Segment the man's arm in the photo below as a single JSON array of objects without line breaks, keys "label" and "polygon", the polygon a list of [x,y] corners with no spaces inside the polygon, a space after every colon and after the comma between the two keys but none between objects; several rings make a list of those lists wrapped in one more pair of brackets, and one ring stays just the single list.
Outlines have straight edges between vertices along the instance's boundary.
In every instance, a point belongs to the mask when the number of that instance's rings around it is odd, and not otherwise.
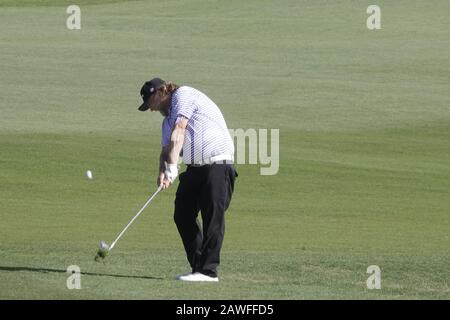
[{"label": "man's arm", "polygon": [[179,156],[183,146],[186,128],[187,127],[188,119],[184,117],[182,117],[181,121],[180,121],[176,124],[175,125],[171,135],[171,138],[170,145],[168,153],[167,162],[170,164],[177,164],[178,162]]},{"label": "man's arm", "polygon": [[157,181],[157,185],[159,186],[163,183],[164,177],[165,168],[165,164],[167,161],[167,159],[169,151],[169,146],[163,146],[161,152],[159,160],[159,173]]},{"label": "man's arm", "polygon": [[[168,188],[178,175],[178,162],[179,156],[183,146],[186,128],[187,127],[188,119],[184,117],[174,126],[171,136],[170,145],[168,146],[166,162],[164,166],[164,172],[163,187]],[[160,169],[162,164],[160,163]]]},{"label": "man's arm", "polygon": [[165,162],[167,162],[168,158],[169,150],[169,146],[163,146],[161,152],[159,160],[159,173],[164,173],[165,169]]}]

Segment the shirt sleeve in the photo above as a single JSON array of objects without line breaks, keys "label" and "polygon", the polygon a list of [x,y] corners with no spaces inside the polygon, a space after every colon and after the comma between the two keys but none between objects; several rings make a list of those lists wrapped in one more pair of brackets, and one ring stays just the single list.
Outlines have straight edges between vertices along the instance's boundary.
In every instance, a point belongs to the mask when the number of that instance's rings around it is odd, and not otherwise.
[{"label": "shirt sleeve", "polygon": [[174,102],[174,109],[176,112],[175,119],[179,118],[182,116],[188,118],[186,119],[190,119],[196,110],[196,106],[192,97],[189,93],[189,92],[184,91],[180,91],[176,98]]},{"label": "shirt sleeve", "polygon": [[190,119],[195,112],[197,108],[194,102],[194,100],[190,92],[181,88],[177,90],[176,94],[172,102],[170,115],[164,119],[162,126],[162,141],[161,143],[163,147],[170,145],[170,141],[173,128],[183,117]]}]

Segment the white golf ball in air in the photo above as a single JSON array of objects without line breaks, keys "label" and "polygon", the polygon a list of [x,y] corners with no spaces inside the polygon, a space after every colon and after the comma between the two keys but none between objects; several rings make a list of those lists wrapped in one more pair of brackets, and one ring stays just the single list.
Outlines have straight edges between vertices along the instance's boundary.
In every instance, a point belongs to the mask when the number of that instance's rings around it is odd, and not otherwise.
[{"label": "white golf ball in air", "polygon": [[87,170],[86,175],[88,179],[92,179],[93,175],[92,177],[92,172],[89,170]]}]

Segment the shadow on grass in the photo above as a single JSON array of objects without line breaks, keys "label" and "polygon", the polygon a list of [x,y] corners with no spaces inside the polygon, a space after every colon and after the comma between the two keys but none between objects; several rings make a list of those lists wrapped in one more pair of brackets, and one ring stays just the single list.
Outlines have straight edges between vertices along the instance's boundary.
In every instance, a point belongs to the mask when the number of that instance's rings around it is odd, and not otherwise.
[{"label": "shadow on grass", "polygon": [[[44,268],[24,267],[10,267],[0,266],[0,271],[9,271],[14,272],[23,271],[34,272],[47,273],[51,272],[60,273],[67,273],[67,271],[66,270],[58,269]],[[99,276],[103,276],[121,278],[128,278],[143,279],[158,280],[162,280],[165,279],[160,277],[144,276],[123,275],[117,274],[96,273],[86,272],[80,272],[81,275]]]}]

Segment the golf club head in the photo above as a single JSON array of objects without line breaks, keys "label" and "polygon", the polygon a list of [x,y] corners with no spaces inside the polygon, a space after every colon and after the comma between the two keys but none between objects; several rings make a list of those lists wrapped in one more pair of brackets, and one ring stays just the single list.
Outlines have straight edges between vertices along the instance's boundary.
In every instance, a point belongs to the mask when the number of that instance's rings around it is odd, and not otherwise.
[{"label": "golf club head", "polygon": [[100,243],[100,247],[96,254],[95,259],[96,262],[103,261],[106,257],[109,251],[109,247],[108,245],[105,241],[101,241]]},{"label": "golf club head", "polygon": [[108,244],[104,241],[102,241],[104,240],[100,241],[100,249],[109,250],[110,248]]}]

